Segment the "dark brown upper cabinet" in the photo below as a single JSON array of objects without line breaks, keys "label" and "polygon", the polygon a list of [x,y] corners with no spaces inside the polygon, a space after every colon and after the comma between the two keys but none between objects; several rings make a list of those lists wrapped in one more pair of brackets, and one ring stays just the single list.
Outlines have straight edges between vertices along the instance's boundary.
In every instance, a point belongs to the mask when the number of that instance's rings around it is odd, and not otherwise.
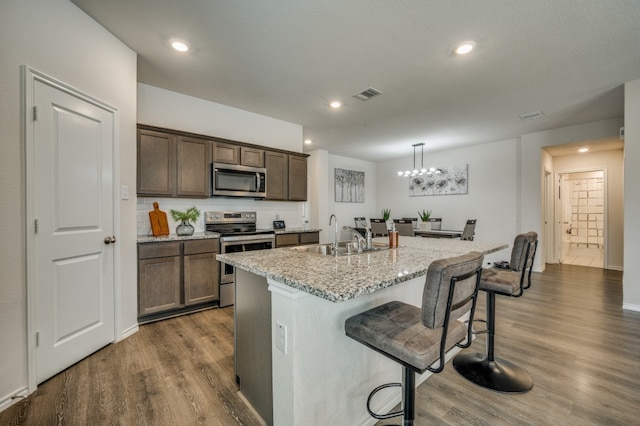
[{"label": "dark brown upper cabinet", "polygon": [[186,197],[205,198],[209,197],[209,165],[211,161],[211,141],[204,139],[177,135],[146,129],[138,129],[137,152],[137,195],[144,195],[174,197]]}]

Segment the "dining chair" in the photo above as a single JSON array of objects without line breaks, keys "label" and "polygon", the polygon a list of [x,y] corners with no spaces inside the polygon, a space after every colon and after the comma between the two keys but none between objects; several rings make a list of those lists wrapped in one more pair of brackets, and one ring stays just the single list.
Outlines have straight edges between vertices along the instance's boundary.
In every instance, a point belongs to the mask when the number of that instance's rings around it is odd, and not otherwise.
[{"label": "dining chair", "polygon": [[418,228],[418,218],[403,217],[402,219],[405,220],[411,220],[412,222],[413,228],[416,229]]},{"label": "dining chair", "polygon": [[461,235],[461,240],[473,241],[474,237],[475,229],[477,219],[473,219],[471,220],[467,220],[466,224]]},{"label": "dining chair", "polygon": [[388,231],[386,221],[383,219],[370,218],[371,229],[373,236],[386,236],[388,235]]},{"label": "dining chair", "polygon": [[412,219],[393,219],[394,226],[396,231],[397,231],[399,236],[415,236],[415,234]]}]

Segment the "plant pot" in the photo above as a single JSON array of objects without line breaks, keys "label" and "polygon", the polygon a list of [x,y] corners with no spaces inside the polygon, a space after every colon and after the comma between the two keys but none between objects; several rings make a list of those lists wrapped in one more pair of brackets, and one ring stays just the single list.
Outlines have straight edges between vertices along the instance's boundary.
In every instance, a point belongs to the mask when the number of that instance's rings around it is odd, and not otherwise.
[{"label": "plant pot", "polygon": [[183,222],[179,224],[176,228],[176,234],[180,236],[189,236],[193,235],[194,231],[194,227],[187,221],[183,221]]},{"label": "plant pot", "polygon": [[418,229],[420,230],[427,231],[431,230],[431,223],[429,222],[424,222],[420,221],[422,222],[418,222]]}]

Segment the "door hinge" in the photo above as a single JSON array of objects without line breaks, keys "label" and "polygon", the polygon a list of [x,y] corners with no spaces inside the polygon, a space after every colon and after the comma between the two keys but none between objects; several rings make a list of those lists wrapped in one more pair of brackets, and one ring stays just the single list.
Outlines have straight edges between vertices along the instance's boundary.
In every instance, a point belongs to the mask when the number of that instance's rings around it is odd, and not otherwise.
[{"label": "door hinge", "polygon": [[34,222],[34,233],[38,234],[38,219],[35,219]]},{"label": "door hinge", "polygon": [[33,120],[37,122],[38,116],[37,106],[33,106]]},{"label": "door hinge", "polygon": [[36,332],[36,347],[40,346],[39,345],[39,332]]}]

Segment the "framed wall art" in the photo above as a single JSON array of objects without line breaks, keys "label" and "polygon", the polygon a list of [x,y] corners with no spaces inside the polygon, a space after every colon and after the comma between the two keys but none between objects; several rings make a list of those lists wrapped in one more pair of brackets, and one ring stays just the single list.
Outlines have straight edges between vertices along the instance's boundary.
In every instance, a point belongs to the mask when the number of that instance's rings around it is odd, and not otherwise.
[{"label": "framed wall art", "polygon": [[423,175],[411,177],[409,181],[409,196],[449,195],[468,194],[468,164],[461,165],[433,168],[436,170]]},{"label": "framed wall art", "polygon": [[335,168],[334,171],[335,175],[334,180],[335,202],[364,203],[365,199],[365,173],[361,171],[357,171],[344,169]]}]

